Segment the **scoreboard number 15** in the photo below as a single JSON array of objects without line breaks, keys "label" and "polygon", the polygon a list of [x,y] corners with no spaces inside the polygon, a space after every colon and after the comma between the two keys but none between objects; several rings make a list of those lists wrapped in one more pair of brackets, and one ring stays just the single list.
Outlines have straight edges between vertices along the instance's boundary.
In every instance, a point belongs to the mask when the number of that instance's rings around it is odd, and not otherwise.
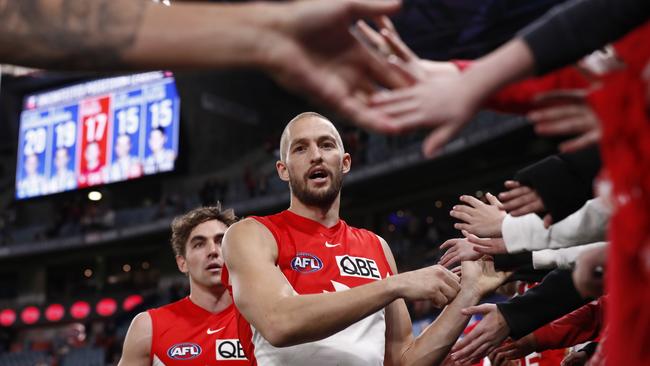
[{"label": "scoreboard number 15", "polygon": [[139,107],[130,107],[129,108],[121,110],[116,114],[118,121],[118,135],[128,134],[132,134],[136,133],[139,127]]},{"label": "scoreboard number 15", "polygon": [[173,120],[172,99],[164,99],[159,102],[151,104],[149,108],[151,115],[151,127],[155,129],[156,128],[161,127],[165,128],[171,124]]}]

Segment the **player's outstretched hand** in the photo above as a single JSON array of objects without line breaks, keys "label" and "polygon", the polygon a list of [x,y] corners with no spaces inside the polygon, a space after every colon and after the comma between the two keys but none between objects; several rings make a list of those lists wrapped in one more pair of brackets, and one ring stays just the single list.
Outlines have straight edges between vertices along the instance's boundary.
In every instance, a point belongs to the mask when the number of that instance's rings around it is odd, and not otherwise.
[{"label": "player's outstretched hand", "polygon": [[460,289],[460,277],[440,265],[435,265],[426,267],[413,271],[398,274],[393,281],[398,281],[398,286],[400,297],[409,300],[430,299],[435,306],[440,308],[443,307],[454,299]]}]

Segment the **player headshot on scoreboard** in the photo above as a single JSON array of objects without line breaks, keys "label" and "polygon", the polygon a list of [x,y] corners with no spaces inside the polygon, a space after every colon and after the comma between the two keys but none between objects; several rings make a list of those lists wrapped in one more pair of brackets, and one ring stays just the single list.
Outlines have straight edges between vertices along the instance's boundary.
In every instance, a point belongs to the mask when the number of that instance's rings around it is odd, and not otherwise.
[{"label": "player headshot on scoreboard", "polygon": [[82,172],[79,177],[79,185],[83,187],[96,185],[105,183],[107,181],[106,176],[106,172],[102,150],[98,142],[93,141],[87,144],[84,149],[82,154]]},{"label": "player headshot on scoreboard", "polygon": [[77,133],[78,105],[70,105],[53,112],[56,118],[51,126],[52,137],[51,142],[48,147],[51,156],[48,160],[49,168],[47,171],[49,182],[48,193],[56,193],[71,190],[77,188],[76,165]]},{"label": "player headshot on scoreboard", "polygon": [[120,134],[115,139],[113,154],[113,160],[109,170],[109,177],[111,182],[121,181],[136,178],[142,176],[143,172],[142,162],[136,154],[136,150],[133,145],[131,137],[129,134]]},{"label": "player headshot on scoreboard", "polygon": [[16,195],[17,199],[32,197],[40,195],[46,192],[47,188],[46,172],[47,166],[46,162],[47,156],[47,141],[48,131],[47,126],[42,123],[43,114],[30,114],[25,117],[24,126],[21,121],[20,143],[16,176]]},{"label": "player headshot on scoreboard", "polygon": [[53,160],[53,167],[49,182],[49,193],[55,193],[75,189],[77,182],[74,170],[74,159],[72,159],[68,148],[65,147],[61,147],[55,150]]},{"label": "player headshot on scoreboard", "polygon": [[47,187],[47,182],[43,174],[43,165],[39,159],[44,155],[31,152],[27,152],[23,158],[23,171],[22,176],[17,185],[17,195],[19,198],[32,197],[44,193]]},{"label": "player headshot on scoreboard", "polygon": [[111,128],[109,116],[110,108],[110,96],[103,96],[101,97],[91,97],[85,98],[79,102],[79,116],[81,133],[78,135],[82,138],[78,142],[81,146],[80,150],[79,171],[78,182],[80,188],[107,183],[107,166],[111,163],[108,159],[108,148],[110,144],[109,137]]},{"label": "player headshot on scoreboard", "polygon": [[159,126],[150,130],[147,142],[148,149],[144,167],[147,174],[169,171],[173,169],[176,154],[172,148],[171,149],[172,141],[168,137],[168,131],[164,128]]}]

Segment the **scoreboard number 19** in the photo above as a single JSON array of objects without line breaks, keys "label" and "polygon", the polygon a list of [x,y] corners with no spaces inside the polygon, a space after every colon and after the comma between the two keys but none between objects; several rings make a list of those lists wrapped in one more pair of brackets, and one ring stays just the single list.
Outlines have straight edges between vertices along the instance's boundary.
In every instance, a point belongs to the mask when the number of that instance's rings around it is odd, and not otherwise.
[{"label": "scoreboard number 19", "polygon": [[69,148],[75,144],[76,136],[76,124],[72,121],[68,121],[60,124],[55,127],[56,137],[56,148]]}]

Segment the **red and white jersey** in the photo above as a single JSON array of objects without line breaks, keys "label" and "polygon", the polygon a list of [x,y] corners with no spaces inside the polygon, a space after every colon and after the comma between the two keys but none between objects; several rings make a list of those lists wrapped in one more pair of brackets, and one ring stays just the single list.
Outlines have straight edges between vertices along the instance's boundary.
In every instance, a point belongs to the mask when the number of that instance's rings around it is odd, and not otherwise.
[{"label": "red and white jersey", "polygon": [[174,365],[183,366],[230,365],[250,365],[249,361],[245,358],[242,346],[238,339],[237,322],[237,315],[234,304],[218,313],[211,313],[195,304],[187,297],[176,302],[148,311],[152,321],[152,340],[150,358],[153,366],[170,366]]},{"label": "red and white jersey", "polygon": [[[350,227],[342,220],[330,228],[286,210],[275,215],[253,218],[267,227],[274,236],[278,249],[277,265],[297,294],[302,295],[341,291],[383,279],[392,274],[381,244],[377,236],[366,230]],[[241,340],[247,355],[261,365],[383,365],[385,346],[385,310],[383,309],[351,325],[347,328],[331,336],[321,340],[284,348],[275,348],[250,324],[247,329],[242,316],[239,328]],[[224,283],[228,283],[228,270],[224,268],[223,275]]]}]

